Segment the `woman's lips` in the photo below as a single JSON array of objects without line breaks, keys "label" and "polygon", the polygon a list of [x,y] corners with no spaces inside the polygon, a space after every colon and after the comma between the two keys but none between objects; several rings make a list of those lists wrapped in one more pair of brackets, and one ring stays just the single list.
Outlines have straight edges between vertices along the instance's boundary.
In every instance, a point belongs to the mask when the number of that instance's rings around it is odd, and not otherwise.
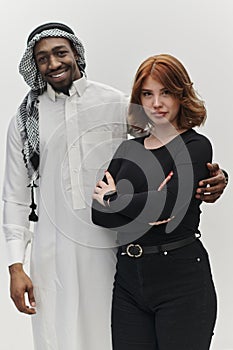
[{"label": "woman's lips", "polygon": [[166,117],[164,116],[168,113],[166,112],[158,112],[160,113],[156,112],[151,112],[151,114],[152,116],[160,118],[161,117]]}]

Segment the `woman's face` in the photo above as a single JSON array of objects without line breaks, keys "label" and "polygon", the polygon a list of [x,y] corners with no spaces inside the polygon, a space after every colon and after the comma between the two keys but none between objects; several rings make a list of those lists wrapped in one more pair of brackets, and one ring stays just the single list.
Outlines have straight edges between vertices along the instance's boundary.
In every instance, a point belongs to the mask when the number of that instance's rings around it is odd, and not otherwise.
[{"label": "woman's face", "polygon": [[180,106],[180,101],[165,88],[161,83],[154,79],[149,75],[144,81],[142,85],[141,93],[140,100],[141,98],[141,103],[147,116],[151,120],[153,124],[158,125],[165,125],[169,122],[177,129],[177,117],[179,112]]}]

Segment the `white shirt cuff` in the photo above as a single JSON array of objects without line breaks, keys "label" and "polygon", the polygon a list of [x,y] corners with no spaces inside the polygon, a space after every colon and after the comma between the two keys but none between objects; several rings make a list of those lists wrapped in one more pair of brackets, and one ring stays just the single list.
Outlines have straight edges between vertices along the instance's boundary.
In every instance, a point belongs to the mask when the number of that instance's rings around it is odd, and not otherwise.
[{"label": "white shirt cuff", "polygon": [[15,263],[22,263],[22,265],[25,261],[26,248],[31,241],[32,237],[32,232],[27,229],[26,228],[15,225],[11,225],[7,224],[9,225],[3,225],[3,230],[5,234],[6,240],[6,246],[7,258],[8,266],[9,266]]}]

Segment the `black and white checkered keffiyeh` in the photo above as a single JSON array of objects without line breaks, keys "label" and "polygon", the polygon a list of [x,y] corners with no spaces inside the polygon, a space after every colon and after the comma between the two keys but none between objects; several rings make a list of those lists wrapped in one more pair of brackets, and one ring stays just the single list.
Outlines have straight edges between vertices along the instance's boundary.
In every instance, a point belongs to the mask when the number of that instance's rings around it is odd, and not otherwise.
[{"label": "black and white checkered keffiyeh", "polygon": [[82,44],[78,38],[74,35],[66,32],[60,29],[49,29],[45,30],[38,34],[36,34],[28,44],[25,52],[19,65],[19,71],[28,85],[30,86],[32,90],[42,90],[45,88],[46,84],[37,68],[36,63],[34,59],[33,52],[34,47],[37,42],[43,38],[50,37],[60,37],[65,38],[71,41],[78,54],[78,58],[77,63],[81,71],[84,72],[86,65],[84,55],[84,48]]},{"label": "black and white checkered keffiyeh", "polygon": [[81,72],[85,73],[85,69],[86,65],[84,55],[84,47],[78,38],[74,35],[59,29],[47,29],[36,35],[32,38],[28,44],[25,52],[19,66],[19,71],[22,76],[31,89],[24,99],[17,112],[17,125],[22,139],[23,147],[22,151],[30,182],[30,185],[33,190],[34,183],[39,177],[39,161],[40,157],[39,144],[40,143],[39,136],[39,124],[38,101],[38,96],[44,92],[46,88],[46,83],[43,79],[36,65],[33,53],[33,50],[36,43],[43,38],[52,37],[60,37],[65,38],[71,41],[78,54],[77,63]]}]

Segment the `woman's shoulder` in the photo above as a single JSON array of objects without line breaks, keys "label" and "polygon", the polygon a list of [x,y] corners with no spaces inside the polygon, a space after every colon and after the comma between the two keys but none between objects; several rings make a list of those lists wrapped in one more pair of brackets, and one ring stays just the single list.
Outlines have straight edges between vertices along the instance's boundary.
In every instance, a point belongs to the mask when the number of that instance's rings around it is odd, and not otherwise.
[{"label": "woman's shoulder", "polygon": [[193,159],[197,159],[201,160],[202,159],[206,161],[210,161],[211,158],[213,153],[213,148],[211,143],[208,137],[201,133],[200,133],[193,129],[191,129],[186,132],[182,134],[182,137],[187,149],[188,150],[190,155],[192,155]]},{"label": "woman's shoulder", "polygon": [[192,141],[197,141],[202,143],[206,143],[211,145],[211,142],[207,136],[201,133],[200,133],[193,129],[190,129],[188,130],[182,134],[181,135],[185,143]]}]

